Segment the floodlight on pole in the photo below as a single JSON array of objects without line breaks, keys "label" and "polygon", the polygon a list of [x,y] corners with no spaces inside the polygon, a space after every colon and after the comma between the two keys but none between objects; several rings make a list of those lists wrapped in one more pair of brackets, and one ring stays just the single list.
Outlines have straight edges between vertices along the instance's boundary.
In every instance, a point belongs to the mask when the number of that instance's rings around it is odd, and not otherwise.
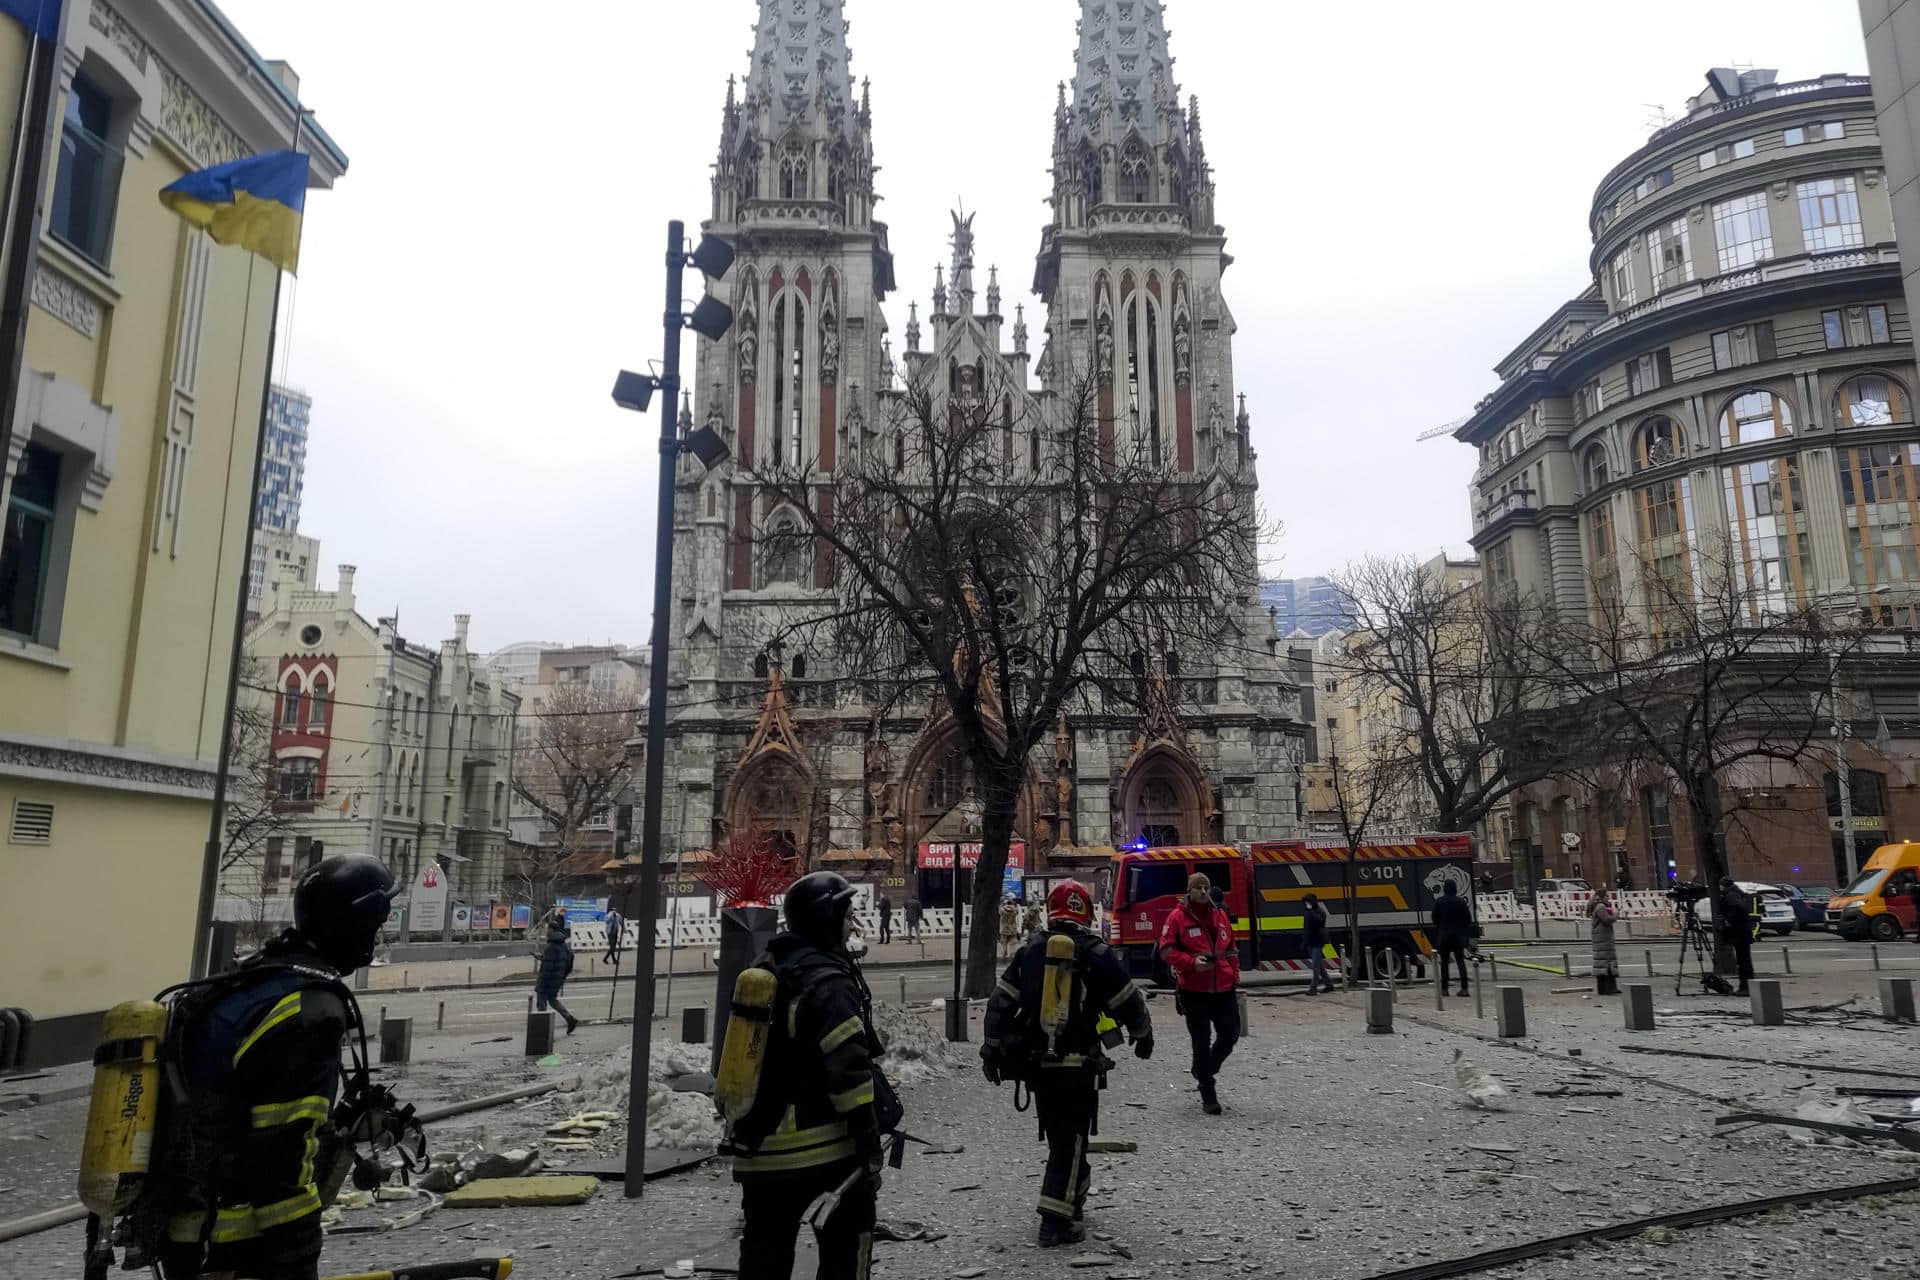
[{"label": "floodlight on pole", "polygon": [[[691,264],[713,279],[725,273],[735,256],[730,244],[706,235],[697,250],[688,252],[683,222],[668,223],[663,361],[657,378],[622,370],[615,383],[614,400],[624,408],[644,411],[656,390],[663,394],[659,442],[655,573],[642,810],[641,867],[637,911],[628,913],[646,930],[659,911],[672,581],[676,459],[683,450],[693,453],[708,469],[726,458],[728,450],[718,435],[705,426],[680,439],[675,411],[681,380],[681,334],[687,327],[715,342],[732,328],[733,311],[717,298],[703,297],[690,316],[683,312],[683,270]],[[637,947],[629,1084],[630,1090],[624,1189],[627,1198],[640,1197],[644,1186],[648,1073],[654,1003],[654,952],[651,946]]]}]

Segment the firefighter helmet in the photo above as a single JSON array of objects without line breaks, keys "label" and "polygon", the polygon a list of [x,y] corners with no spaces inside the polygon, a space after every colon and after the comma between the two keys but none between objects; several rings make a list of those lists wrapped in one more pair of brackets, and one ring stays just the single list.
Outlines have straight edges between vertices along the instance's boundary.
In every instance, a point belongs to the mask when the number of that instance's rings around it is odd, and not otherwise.
[{"label": "firefighter helmet", "polygon": [[1091,891],[1081,882],[1069,880],[1057,884],[1048,895],[1048,921],[1067,919],[1085,927],[1090,927],[1093,919]]},{"label": "firefighter helmet", "polygon": [[831,949],[841,945],[844,920],[856,896],[855,888],[843,877],[834,872],[816,871],[800,878],[787,890],[783,905],[783,914],[789,930],[824,948]]},{"label": "firefighter helmet", "polygon": [[329,856],[302,874],[293,892],[294,929],[311,943],[343,975],[371,962],[380,930],[388,918],[395,893],[395,878],[379,860],[364,854]]}]

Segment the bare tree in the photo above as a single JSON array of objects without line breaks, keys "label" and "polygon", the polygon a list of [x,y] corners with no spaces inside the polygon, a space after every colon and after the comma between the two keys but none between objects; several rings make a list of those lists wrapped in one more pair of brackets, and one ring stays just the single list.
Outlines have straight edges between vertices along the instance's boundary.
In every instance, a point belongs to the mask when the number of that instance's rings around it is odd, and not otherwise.
[{"label": "bare tree", "polygon": [[633,710],[622,696],[581,683],[557,685],[540,706],[538,726],[527,760],[514,771],[514,793],[540,813],[543,830],[537,844],[522,846],[511,873],[524,898],[539,911],[551,906],[557,882],[569,874],[568,863],[594,846],[598,838],[589,831],[626,790],[632,773],[627,744],[633,733]]},{"label": "bare tree", "polygon": [[1258,530],[1249,493],[1223,469],[1177,470],[1170,449],[1099,416],[1097,386],[1090,380],[1017,416],[1012,406],[1028,402],[1021,388],[965,384],[938,399],[923,386],[887,396],[891,421],[828,475],[808,459],[762,470],[774,515],[756,543],[769,576],[831,589],[831,604],[794,610],[787,629],[876,686],[876,701],[919,691],[955,725],[982,809],[967,990],[984,996],[994,981],[996,906],[1032,751],[1051,738],[1062,715],[1079,707],[1141,707],[1147,695],[1144,654],[1205,650],[1227,623],[1227,602],[1255,591]]},{"label": "bare tree", "polygon": [[1344,879],[1348,924],[1347,981],[1357,981],[1361,963],[1360,926],[1357,896],[1358,876],[1358,849],[1372,842],[1371,828],[1380,809],[1406,793],[1410,779],[1407,759],[1395,756],[1372,758],[1360,766],[1344,765],[1337,750],[1327,756],[1336,815],[1347,854]]},{"label": "bare tree", "polygon": [[1775,763],[1797,766],[1819,751],[1827,725],[1821,713],[1834,667],[1861,645],[1863,635],[1850,606],[1839,610],[1765,577],[1768,566],[1749,564],[1736,545],[1724,542],[1637,564],[1626,597],[1600,583],[1585,618],[1560,618],[1559,636],[1531,636],[1528,646],[1562,684],[1563,711],[1593,726],[1593,766],[1663,775],[1676,787],[1691,816],[1696,871],[1710,884],[1728,872],[1725,839],[1729,782],[1744,770]]},{"label": "bare tree", "polygon": [[1411,794],[1411,817],[1446,832],[1469,831],[1518,789],[1569,768],[1581,756],[1576,724],[1549,723],[1537,713],[1554,702],[1558,686],[1549,663],[1539,655],[1560,637],[1551,615],[1506,593],[1455,583],[1408,557],[1369,558],[1357,562],[1338,577],[1338,588],[1360,631],[1347,646],[1341,672],[1376,721],[1366,757]]}]

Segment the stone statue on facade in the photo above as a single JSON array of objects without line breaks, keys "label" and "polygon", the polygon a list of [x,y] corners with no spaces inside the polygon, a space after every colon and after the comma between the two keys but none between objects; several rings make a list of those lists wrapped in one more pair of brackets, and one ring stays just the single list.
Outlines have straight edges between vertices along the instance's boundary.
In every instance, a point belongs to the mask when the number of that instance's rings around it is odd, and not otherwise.
[{"label": "stone statue on facade", "polygon": [[893,780],[893,763],[890,749],[884,738],[876,734],[869,738],[866,749],[866,772],[873,817],[877,819],[891,817],[894,813]]},{"label": "stone statue on facade", "polygon": [[1112,321],[1110,313],[1104,307],[1096,319],[1095,345],[1096,353],[1096,373],[1104,381],[1110,379],[1113,367],[1114,349],[1114,339],[1112,331]]},{"label": "stone statue on facade", "polygon": [[973,263],[974,235],[972,229],[974,214],[963,215],[959,212],[949,212],[954,225],[952,282],[955,293],[970,299],[973,293],[972,271]]},{"label": "stone statue on facade", "polygon": [[757,329],[756,318],[752,306],[743,307],[735,327],[739,335],[737,346],[740,383],[751,385],[755,381],[757,373]]},{"label": "stone statue on facade", "polygon": [[1192,374],[1192,343],[1189,317],[1183,309],[1175,317],[1172,337],[1176,380],[1181,383],[1189,382]]},{"label": "stone statue on facade", "polygon": [[840,339],[837,312],[829,293],[822,308],[821,320],[820,379],[823,384],[836,383],[840,354]]}]

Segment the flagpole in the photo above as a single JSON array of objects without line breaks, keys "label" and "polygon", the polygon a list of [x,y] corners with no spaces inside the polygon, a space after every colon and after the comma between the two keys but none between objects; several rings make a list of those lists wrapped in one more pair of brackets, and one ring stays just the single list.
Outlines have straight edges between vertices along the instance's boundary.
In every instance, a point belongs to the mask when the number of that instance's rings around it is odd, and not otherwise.
[{"label": "flagpole", "polygon": [[[0,490],[4,490],[24,365],[24,346],[41,230],[48,155],[52,141],[53,104],[57,93],[57,69],[67,15],[61,13],[53,38],[30,32],[27,68],[24,72],[6,193],[5,247],[7,263],[0,313],[0,354],[6,361],[6,382],[0,386]],[[57,5],[58,0],[41,0],[41,6]]]},{"label": "flagpole", "polygon": [[[276,266],[274,293],[256,433],[256,446],[248,495],[248,517],[239,571],[239,589],[236,595],[220,744],[207,842],[204,849],[194,929],[190,977],[202,977],[210,973],[209,960],[214,903],[220,876],[225,803],[233,748],[233,728],[243,650],[252,558],[257,529],[260,482],[264,464],[281,292],[285,273]],[[292,148],[296,153],[301,143],[306,110],[296,103]],[[242,330],[242,356],[246,336]]]}]

